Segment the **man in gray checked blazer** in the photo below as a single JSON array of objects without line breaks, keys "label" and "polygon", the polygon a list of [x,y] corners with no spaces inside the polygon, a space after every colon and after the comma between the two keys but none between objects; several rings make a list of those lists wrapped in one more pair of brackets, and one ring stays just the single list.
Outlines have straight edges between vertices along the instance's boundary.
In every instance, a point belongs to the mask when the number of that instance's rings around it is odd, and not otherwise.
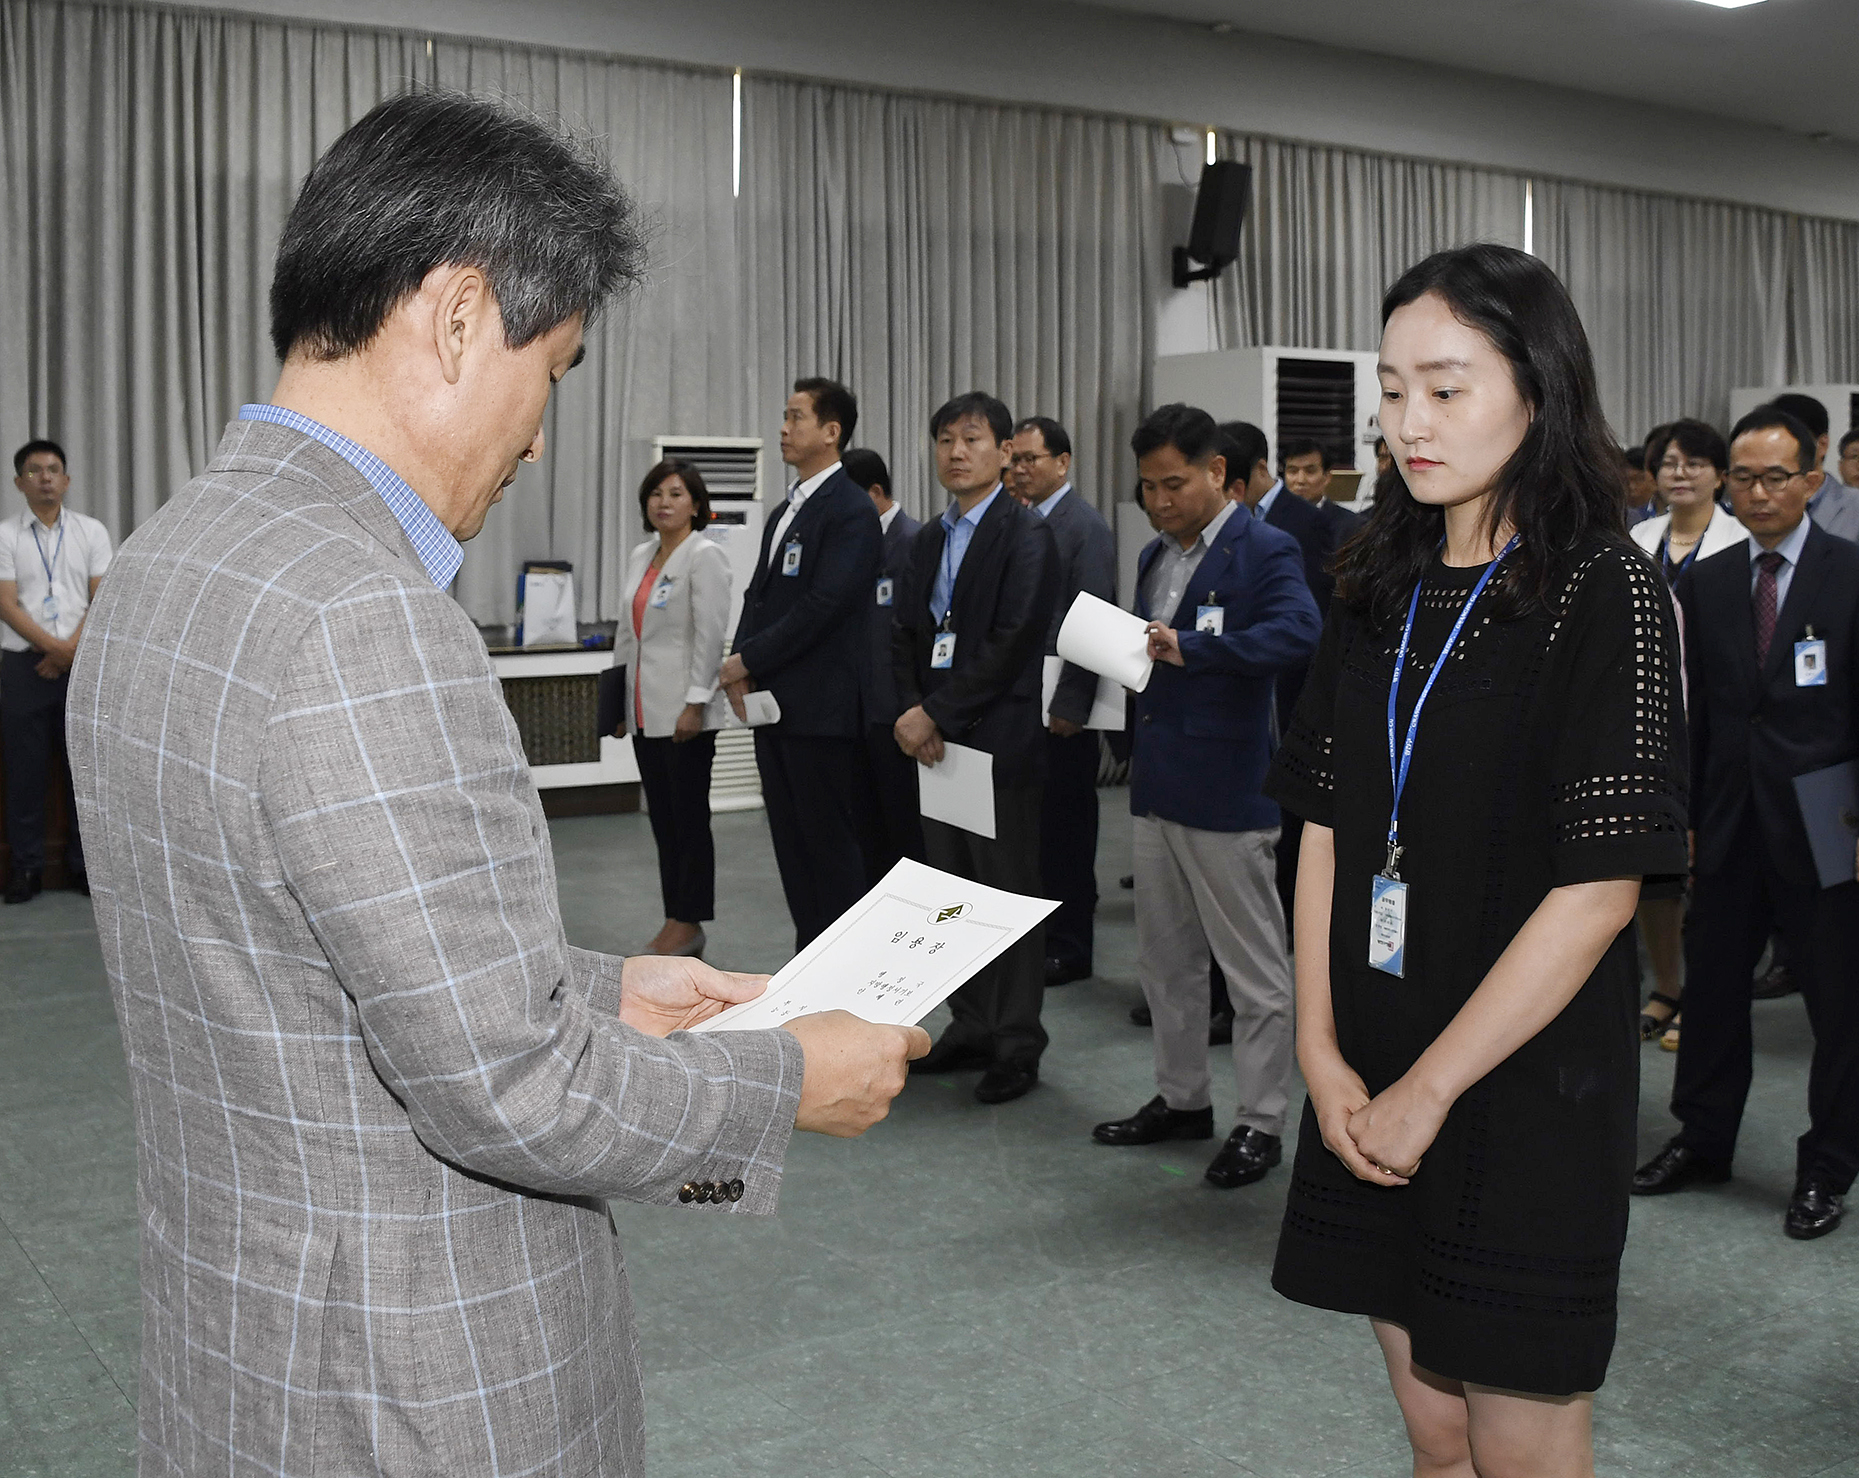
[{"label": "man in gray checked blazer", "polygon": [[579,359],[583,325],[638,267],[629,202],[586,147],[513,110],[453,95],[420,93],[383,104],[334,145],[307,180],[281,242],[271,307],[283,372],[272,405],[245,407],[205,471],[127,541],[92,610],[73,675],[68,735],[101,941],[119,1012],[137,1119],[144,1329],[139,1413],[142,1474],[635,1474],[642,1470],[642,1403],[632,1311],[606,1197],[621,1196],[692,1216],[772,1211],[793,1127],[853,1135],[883,1115],[924,1035],[829,1014],[766,1033],[678,1034],[762,984],[690,961],[606,958],[565,944],[545,819],[482,640],[443,587],[520,461],[538,457],[548,388]]}]

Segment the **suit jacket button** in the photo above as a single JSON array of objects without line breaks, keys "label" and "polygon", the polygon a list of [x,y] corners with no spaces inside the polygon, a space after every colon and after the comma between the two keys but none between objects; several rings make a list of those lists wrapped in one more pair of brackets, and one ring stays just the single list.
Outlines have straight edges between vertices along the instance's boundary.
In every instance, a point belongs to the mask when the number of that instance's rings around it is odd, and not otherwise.
[{"label": "suit jacket button", "polygon": [[731,1202],[741,1201],[745,1191],[743,1180],[737,1179],[730,1182],[728,1188],[728,1194]]},{"label": "suit jacket button", "polygon": [[678,1193],[678,1201],[683,1204],[688,1204],[697,1198],[698,1188],[694,1182],[687,1182],[680,1189]]},{"label": "suit jacket button", "polygon": [[712,1197],[714,1186],[709,1181],[696,1185],[696,1201],[700,1204],[708,1203]]}]

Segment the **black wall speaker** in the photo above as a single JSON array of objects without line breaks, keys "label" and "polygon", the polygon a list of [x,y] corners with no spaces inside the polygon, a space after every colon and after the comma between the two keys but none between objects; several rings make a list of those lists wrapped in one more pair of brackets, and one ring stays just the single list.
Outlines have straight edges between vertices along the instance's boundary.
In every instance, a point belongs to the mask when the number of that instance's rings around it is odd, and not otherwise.
[{"label": "black wall speaker", "polygon": [[[1238,258],[1239,234],[1250,205],[1252,166],[1236,161],[1219,161],[1205,166],[1199,183],[1188,246],[1174,248],[1174,284],[1178,289],[1196,281],[1210,279]],[[1190,260],[1206,264],[1200,271],[1190,269]]]}]

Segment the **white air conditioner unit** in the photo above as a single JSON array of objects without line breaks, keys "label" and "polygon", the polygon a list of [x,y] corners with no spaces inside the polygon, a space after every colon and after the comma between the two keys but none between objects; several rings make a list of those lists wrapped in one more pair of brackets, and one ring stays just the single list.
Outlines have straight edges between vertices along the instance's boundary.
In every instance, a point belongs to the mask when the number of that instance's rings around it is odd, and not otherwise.
[{"label": "white air conditioner unit", "polygon": [[[704,533],[726,551],[732,574],[731,606],[726,630],[733,635],[741,611],[743,594],[754,574],[764,525],[762,494],[762,438],[751,437],[664,435],[653,438],[654,461],[669,457],[688,461],[698,468],[709,494],[712,519]],[[736,729],[719,734],[709,799],[713,812],[761,808],[762,801],[750,730]]]},{"label": "white air conditioner unit", "polygon": [[1825,383],[1767,387],[1746,387],[1732,390],[1730,400],[1732,425],[1749,411],[1783,393],[1804,394],[1817,400],[1827,409],[1829,421],[1829,446],[1823,469],[1837,474],[1840,439],[1850,430],[1859,426],[1859,384]]},{"label": "white air conditioner unit", "polygon": [[1261,428],[1267,438],[1274,467],[1282,441],[1293,437],[1314,437],[1331,448],[1335,469],[1330,496],[1344,503],[1372,493],[1375,467],[1373,445],[1379,435],[1377,353],[1278,346],[1258,346],[1241,349],[1157,357],[1153,363],[1153,401],[1159,405],[1179,401],[1205,408],[1217,421],[1244,420]]}]

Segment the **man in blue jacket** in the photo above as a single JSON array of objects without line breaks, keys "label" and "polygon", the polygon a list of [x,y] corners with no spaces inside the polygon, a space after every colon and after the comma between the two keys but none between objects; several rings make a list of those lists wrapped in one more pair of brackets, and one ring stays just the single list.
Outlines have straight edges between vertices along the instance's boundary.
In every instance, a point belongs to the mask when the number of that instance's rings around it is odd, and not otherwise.
[{"label": "man in blue jacket", "polygon": [[844,474],[840,458],[857,422],[857,401],[847,388],[828,379],[798,379],[784,411],[780,453],[797,478],[782,506],[770,511],[756,572],[748,585],[731,653],[722,664],[720,679],[740,717],[743,697],[750,688],[771,690],[782,713],[778,723],[755,730],[756,757],[776,861],[796,933],[796,951],[804,947],[864,895],[867,885],[856,816],[859,749],[864,737],[861,673],[868,638],[862,614],[879,577],[882,539],[880,520],[867,493]]},{"label": "man in blue jacket", "polygon": [[1147,620],[1154,674],[1136,701],[1131,774],[1139,979],[1153,1018],[1157,1096],[1130,1117],[1097,1125],[1093,1137],[1108,1145],[1213,1137],[1207,1029],[1209,952],[1226,977],[1234,1008],[1233,1049],[1240,1101],[1235,1127],[1206,1172],[1208,1182],[1227,1189],[1259,1180],[1280,1161],[1294,1055],[1291,978],[1282,913],[1274,881],[1279,809],[1260,792],[1270,755],[1272,693],[1277,676],[1313,655],[1322,628],[1297,541],[1227,499],[1223,435],[1206,411],[1176,403],[1154,411],[1133,434],[1145,506],[1160,533],[1139,559],[1135,612]]}]

